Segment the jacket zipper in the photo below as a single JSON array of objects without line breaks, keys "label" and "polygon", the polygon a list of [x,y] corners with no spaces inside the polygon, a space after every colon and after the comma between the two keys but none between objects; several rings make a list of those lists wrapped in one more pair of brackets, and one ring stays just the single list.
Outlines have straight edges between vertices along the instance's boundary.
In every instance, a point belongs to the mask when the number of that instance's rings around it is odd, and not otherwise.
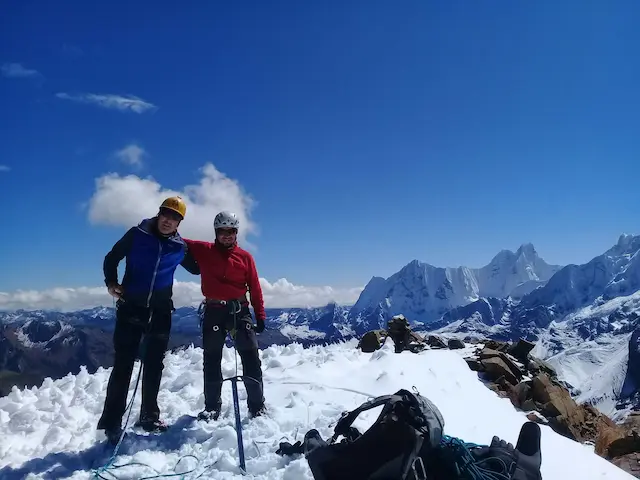
[{"label": "jacket zipper", "polygon": [[152,278],[149,292],[147,300],[147,307],[151,306],[150,305],[150,300],[152,295],[156,277],[159,264],[161,258],[162,248],[162,244],[159,239],[158,241],[159,247],[158,255],[155,267]]}]

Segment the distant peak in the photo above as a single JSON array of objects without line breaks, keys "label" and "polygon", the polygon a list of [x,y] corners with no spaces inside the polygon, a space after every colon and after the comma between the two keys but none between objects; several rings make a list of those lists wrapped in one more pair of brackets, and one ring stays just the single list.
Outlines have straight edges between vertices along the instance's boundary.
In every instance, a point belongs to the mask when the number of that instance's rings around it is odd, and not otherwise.
[{"label": "distant peak", "polygon": [[629,245],[632,241],[634,237],[634,235],[628,234],[622,233],[624,234],[621,234],[618,240],[617,245],[621,246],[625,246]]},{"label": "distant peak", "polygon": [[518,248],[517,253],[518,255],[523,254],[526,256],[533,256],[537,255],[537,251],[532,243],[528,242],[529,243],[524,243]]}]

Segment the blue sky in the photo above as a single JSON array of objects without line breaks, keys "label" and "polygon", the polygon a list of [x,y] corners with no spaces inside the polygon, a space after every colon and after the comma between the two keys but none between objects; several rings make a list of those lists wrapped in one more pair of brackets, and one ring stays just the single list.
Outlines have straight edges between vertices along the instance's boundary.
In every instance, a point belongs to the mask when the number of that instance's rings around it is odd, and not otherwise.
[{"label": "blue sky", "polygon": [[[7,235],[1,255],[0,291],[102,285],[102,259],[126,228],[155,209],[155,195],[201,183],[205,164],[216,170],[198,192],[218,198],[228,187],[234,199],[204,199],[188,230],[205,240],[218,205],[240,205],[244,194],[254,199],[245,216],[260,232],[249,236],[261,276],[272,282],[282,277],[297,285],[328,285],[339,288],[364,285],[372,275],[388,276],[415,258],[441,266],[483,266],[500,250],[531,241],[547,262],[583,263],[613,245],[620,233],[639,233],[640,203],[638,197],[640,104],[638,2],[478,2],[198,2],[191,4],[153,3],[5,1],[0,22],[0,166],[0,188],[10,208],[2,212]],[[147,205],[125,187],[150,177],[160,191],[146,196]],[[119,177],[102,197],[96,180],[112,173]],[[181,270],[179,280],[195,279]],[[91,221],[91,198],[97,220]],[[121,177],[135,175],[129,185]]]}]

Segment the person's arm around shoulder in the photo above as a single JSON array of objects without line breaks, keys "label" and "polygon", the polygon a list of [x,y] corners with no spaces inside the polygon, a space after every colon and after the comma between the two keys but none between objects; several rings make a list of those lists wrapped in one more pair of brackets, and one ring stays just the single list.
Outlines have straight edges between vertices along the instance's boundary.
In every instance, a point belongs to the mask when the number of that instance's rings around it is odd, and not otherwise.
[{"label": "person's arm around shoulder", "polygon": [[249,289],[251,303],[255,313],[257,326],[256,327],[256,332],[259,333],[263,332],[265,328],[266,313],[265,312],[263,295],[254,258],[249,252],[246,253],[248,264],[248,281],[247,281]]},{"label": "person's arm around shoulder", "polygon": [[106,255],[104,259],[103,266],[104,280],[110,294],[117,299],[120,299],[123,293],[123,288],[118,282],[118,274],[117,270],[120,262],[130,251],[133,241],[134,232],[136,227],[132,227],[115,243],[110,251]]},{"label": "person's arm around shoulder", "polygon": [[181,263],[182,266],[190,273],[196,275],[200,275],[200,269],[197,260],[192,252],[193,248],[190,248],[189,243],[187,243],[186,239],[182,239],[185,241],[185,256]]}]

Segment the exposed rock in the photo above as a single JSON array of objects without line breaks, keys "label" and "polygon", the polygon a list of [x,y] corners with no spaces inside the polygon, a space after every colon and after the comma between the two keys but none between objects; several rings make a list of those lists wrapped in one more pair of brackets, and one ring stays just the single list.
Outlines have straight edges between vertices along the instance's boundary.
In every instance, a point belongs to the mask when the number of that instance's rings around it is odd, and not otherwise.
[{"label": "exposed rock", "polygon": [[634,453],[626,455],[611,460],[612,463],[620,468],[626,472],[632,475],[637,478],[640,478],[640,453]]},{"label": "exposed rock", "polygon": [[448,344],[449,349],[460,349],[465,348],[465,345],[461,340],[457,339],[449,339]]},{"label": "exposed rock", "polygon": [[640,389],[640,326],[634,330],[631,336],[629,342],[628,374],[634,381],[636,386]]},{"label": "exposed rock", "polygon": [[635,431],[621,438],[617,438],[610,443],[606,452],[609,458],[615,458],[632,453],[636,453],[640,452],[640,435]]},{"label": "exposed rock", "polygon": [[486,347],[480,352],[479,357],[483,363],[489,359],[498,357],[506,366],[510,371],[512,375],[517,380],[514,382],[510,382],[514,385],[517,384],[519,380],[523,377],[523,373],[519,367],[504,353]]},{"label": "exposed rock", "polygon": [[509,399],[510,398],[513,405],[518,408],[522,407],[523,403],[527,401],[527,399],[531,397],[531,385],[527,382],[520,382],[514,387],[510,391]]},{"label": "exposed rock", "polygon": [[469,335],[462,340],[466,343],[476,345],[476,344],[480,343],[481,340],[478,337]]},{"label": "exposed rock", "polygon": [[527,419],[533,422],[540,424],[547,424],[546,419],[540,415],[535,412],[532,412],[526,415]]},{"label": "exposed rock", "polygon": [[491,348],[489,349],[505,352],[509,351],[510,345],[508,342],[504,342],[495,340],[487,340],[484,344],[485,348]]},{"label": "exposed rock", "polygon": [[365,333],[360,340],[358,344],[357,348],[360,348],[362,352],[369,353],[373,352],[381,348],[385,342],[387,337],[387,332],[383,329],[379,329],[377,330],[372,330]]},{"label": "exposed rock", "polygon": [[524,401],[523,401],[520,408],[524,411],[537,411],[539,407],[536,404],[531,398],[528,398]]},{"label": "exposed rock", "polygon": [[[488,388],[504,398],[509,398],[514,406],[527,413],[527,418],[531,421],[548,425],[556,432],[578,442],[595,442],[595,452],[640,479],[640,412],[630,415],[623,425],[617,425],[608,417],[604,415],[588,404],[578,405],[571,395],[572,386],[559,380],[555,371],[549,364],[530,355],[534,345],[530,342],[521,339],[516,345],[510,345],[504,342],[490,341],[484,342],[484,349],[477,348],[472,357],[464,358],[472,371],[485,371],[483,376],[488,382]],[[534,379],[521,381],[527,375]],[[637,345],[638,354],[640,357],[640,345]]]},{"label": "exposed rock", "polygon": [[429,335],[426,341],[428,345],[432,348],[447,348],[446,344],[441,338],[434,335]]},{"label": "exposed rock", "polygon": [[595,445],[595,453],[606,458],[608,457],[608,453],[609,447],[613,441],[624,438],[625,434],[624,429],[616,425],[612,427],[605,427],[600,429],[596,438]]},{"label": "exposed rock", "polygon": [[486,370],[483,364],[478,360],[470,358],[466,358],[465,360],[467,364],[472,371],[481,372],[487,371]]},{"label": "exposed rock", "polygon": [[527,369],[533,374],[543,373],[553,378],[557,378],[557,374],[554,368],[546,362],[540,359],[536,358],[531,358],[527,364]]},{"label": "exposed rock", "polygon": [[526,364],[528,360],[529,353],[532,351],[535,346],[535,344],[524,339],[520,339],[517,344],[512,347],[509,352],[512,355],[518,360]]},{"label": "exposed rock", "polygon": [[482,364],[485,368],[487,379],[495,381],[502,376],[512,385],[517,385],[518,380],[511,370],[503,360],[501,357],[490,357],[482,360]]}]

